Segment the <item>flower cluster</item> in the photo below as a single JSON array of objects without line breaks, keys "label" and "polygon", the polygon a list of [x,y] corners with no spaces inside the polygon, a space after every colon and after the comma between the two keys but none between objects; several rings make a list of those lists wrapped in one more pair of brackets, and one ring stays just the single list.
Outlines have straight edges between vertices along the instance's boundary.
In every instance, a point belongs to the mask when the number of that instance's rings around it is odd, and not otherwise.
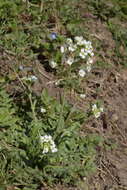
[{"label": "flower cluster", "polygon": [[42,107],[41,106],[40,112],[42,113],[46,113],[46,109]]},{"label": "flower cluster", "polygon": [[82,78],[85,77],[86,74],[91,71],[91,66],[93,62],[93,56],[94,56],[92,44],[91,42],[86,40],[81,36],[77,36],[72,39],[70,38],[65,39],[65,43],[60,46],[58,51],[60,52],[61,56],[60,55],[60,60],[57,59],[57,60],[54,59],[50,60],[49,64],[52,69],[57,68],[61,66],[66,65],[65,69],[66,68],[68,68],[67,65],[71,67],[71,66],[75,65],[75,71],[73,68],[73,72],[77,75]]},{"label": "flower cluster", "polygon": [[99,107],[99,109],[96,104],[93,104],[92,107],[92,113],[94,114],[95,118],[96,118],[100,117],[101,113],[102,111],[103,113],[103,107]]},{"label": "flower cluster", "polygon": [[56,62],[52,60],[51,62],[50,60],[49,66],[50,64],[51,68],[55,68],[57,65],[57,63]]},{"label": "flower cluster", "polygon": [[52,138],[52,136],[48,135],[44,135],[46,136],[40,136],[40,141],[41,145],[43,148],[43,154],[45,154],[49,152],[50,150],[53,154],[54,153],[58,151],[56,147],[55,143]]},{"label": "flower cluster", "polygon": [[23,77],[22,80],[30,82],[35,82],[38,78],[34,75],[32,75],[28,77]]},{"label": "flower cluster", "polygon": [[86,99],[86,94],[80,94],[80,98],[84,99],[85,97]]},{"label": "flower cluster", "polygon": [[[65,44],[66,50],[68,50],[70,52],[69,57],[66,62],[67,64],[72,65],[72,63],[79,62],[85,63],[84,62],[85,60],[86,66],[85,64],[85,68],[83,64],[82,64],[78,73],[80,77],[84,77],[86,74],[86,72],[90,72],[91,70],[91,65],[93,62],[93,61],[92,57],[94,56],[92,44],[90,41],[86,41],[82,36],[76,36],[73,41],[71,38],[68,38],[66,41],[66,46]],[[62,46],[61,49],[63,49]],[[62,50],[61,53],[63,52]]]}]

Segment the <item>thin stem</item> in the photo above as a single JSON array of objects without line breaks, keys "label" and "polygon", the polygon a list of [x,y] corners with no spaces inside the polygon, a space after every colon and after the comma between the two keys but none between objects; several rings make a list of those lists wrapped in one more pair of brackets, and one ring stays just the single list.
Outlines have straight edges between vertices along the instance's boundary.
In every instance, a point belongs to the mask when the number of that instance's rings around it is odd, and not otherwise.
[{"label": "thin stem", "polygon": [[36,101],[33,102],[32,100],[32,96],[30,92],[29,97],[29,98],[31,106],[33,117],[35,121],[37,120],[35,111]]}]

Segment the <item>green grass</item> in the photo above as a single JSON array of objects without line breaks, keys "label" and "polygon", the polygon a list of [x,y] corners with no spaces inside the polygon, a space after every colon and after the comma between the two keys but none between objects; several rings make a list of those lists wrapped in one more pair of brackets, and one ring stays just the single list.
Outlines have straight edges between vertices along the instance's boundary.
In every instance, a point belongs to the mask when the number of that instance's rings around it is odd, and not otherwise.
[{"label": "green grass", "polygon": [[113,23],[112,21],[109,21],[108,24],[109,29],[111,32],[116,45],[115,48],[115,54],[118,59],[118,64],[120,64],[126,67],[127,65],[127,52],[126,54],[127,50],[127,31],[125,26],[123,26],[120,24]]}]

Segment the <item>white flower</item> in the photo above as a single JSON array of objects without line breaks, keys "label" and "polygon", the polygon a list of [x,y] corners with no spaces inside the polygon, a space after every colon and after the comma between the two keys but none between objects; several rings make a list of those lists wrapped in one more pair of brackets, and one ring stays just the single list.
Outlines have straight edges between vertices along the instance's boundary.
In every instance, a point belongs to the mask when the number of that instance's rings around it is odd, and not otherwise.
[{"label": "white flower", "polygon": [[52,153],[54,153],[58,151],[58,149],[57,148],[53,148],[51,149]]},{"label": "white flower", "polygon": [[100,117],[101,112],[97,112],[94,114],[96,118]]},{"label": "white flower", "polygon": [[19,67],[19,70],[24,70],[24,68],[21,64]]},{"label": "white flower", "polygon": [[97,105],[95,104],[93,104],[92,107],[92,111],[96,110],[97,109]]},{"label": "white flower", "polygon": [[80,77],[84,77],[86,74],[86,72],[82,69],[79,70],[79,75]]},{"label": "white flower", "polygon": [[73,42],[71,38],[67,38],[67,40],[66,41],[68,45],[72,44]]},{"label": "white flower", "polygon": [[86,96],[86,94],[80,94],[80,98],[85,98]]},{"label": "white flower", "polygon": [[85,51],[85,52],[91,56],[94,56],[93,49],[92,45],[90,41],[85,41],[84,39]]},{"label": "white flower", "polygon": [[75,40],[77,43],[77,45],[81,45],[80,46],[84,44],[84,40],[82,36],[77,36],[76,35]]},{"label": "white flower", "polygon": [[85,59],[87,55],[87,51],[86,53],[84,48],[82,48],[79,54],[79,56],[83,59]]},{"label": "white flower", "polygon": [[94,55],[94,53],[92,51],[90,55],[93,57]]},{"label": "white flower", "polygon": [[52,136],[49,135],[45,135],[45,139],[47,142],[52,140]]},{"label": "white flower", "polygon": [[102,111],[103,113],[103,108],[101,106],[99,109],[95,103],[93,106],[92,104],[92,111],[94,115],[96,118],[100,117],[101,113]]},{"label": "white flower", "polygon": [[76,50],[77,46],[78,45],[72,44],[68,47],[68,49],[69,51],[74,52]]},{"label": "white flower", "polygon": [[72,65],[72,64],[74,61],[75,60],[71,57],[70,56],[66,62],[68,65]]},{"label": "white flower", "polygon": [[56,86],[60,85],[60,80],[57,80],[55,83]]},{"label": "white flower", "polygon": [[43,150],[43,154],[45,154],[49,152],[49,148],[45,146],[44,146]]},{"label": "white flower", "polygon": [[60,49],[61,53],[64,53],[65,51],[65,50],[64,46],[61,46]]},{"label": "white flower", "polygon": [[86,40],[82,40],[82,45],[86,45],[87,41]]},{"label": "white flower", "polygon": [[87,64],[86,68],[87,72],[90,72],[91,70],[91,65],[89,64]]},{"label": "white flower", "polygon": [[86,53],[91,55],[92,51],[92,50],[87,48],[86,47],[85,52],[88,52]]},{"label": "white flower", "polygon": [[36,81],[37,79],[37,77],[33,75],[30,77],[32,81]]},{"label": "white flower", "polygon": [[57,64],[55,61],[51,61],[50,64],[51,67],[54,68],[58,65]]},{"label": "white flower", "polygon": [[81,52],[84,53],[85,51],[85,49],[83,48],[81,48]]},{"label": "white flower", "polygon": [[52,136],[48,135],[44,135],[46,136],[40,136],[40,142],[43,148],[43,154],[45,154],[49,152],[50,151],[53,153],[57,152],[58,150],[56,147],[56,146],[52,138]]},{"label": "white flower", "polygon": [[29,77],[23,77],[22,80],[29,81],[29,82],[33,82],[37,80],[38,78],[35,76],[33,75]]},{"label": "white flower", "polygon": [[89,58],[88,57],[87,64],[92,64],[93,63],[93,59]]},{"label": "white flower", "polygon": [[83,37],[81,36],[76,36],[75,39],[75,41],[79,41],[83,40]]},{"label": "white flower", "polygon": [[85,44],[86,49],[88,49],[92,51],[93,49],[93,48],[90,41],[87,41]]},{"label": "white flower", "polygon": [[101,107],[100,110],[102,113],[104,111],[103,107]]},{"label": "white flower", "polygon": [[90,41],[86,41],[85,45],[88,47],[92,47],[92,43]]},{"label": "white flower", "polygon": [[44,136],[40,136],[40,139],[41,143],[47,142],[52,140],[52,137],[50,135],[46,135]]},{"label": "white flower", "polygon": [[46,109],[42,107],[41,110],[40,108],[41,113],[46,113]]}]

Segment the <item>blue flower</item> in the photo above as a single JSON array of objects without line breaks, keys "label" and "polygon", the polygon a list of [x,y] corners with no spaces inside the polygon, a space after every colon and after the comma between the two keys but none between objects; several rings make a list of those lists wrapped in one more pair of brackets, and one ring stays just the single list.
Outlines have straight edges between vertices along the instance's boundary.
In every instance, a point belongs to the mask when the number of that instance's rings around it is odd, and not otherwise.
[{"label": "blue flower", "polygon": [[55,40],[57,37],[57,35],[54,31],[53,34],[52,32],[50,36],[52,40]]}]

